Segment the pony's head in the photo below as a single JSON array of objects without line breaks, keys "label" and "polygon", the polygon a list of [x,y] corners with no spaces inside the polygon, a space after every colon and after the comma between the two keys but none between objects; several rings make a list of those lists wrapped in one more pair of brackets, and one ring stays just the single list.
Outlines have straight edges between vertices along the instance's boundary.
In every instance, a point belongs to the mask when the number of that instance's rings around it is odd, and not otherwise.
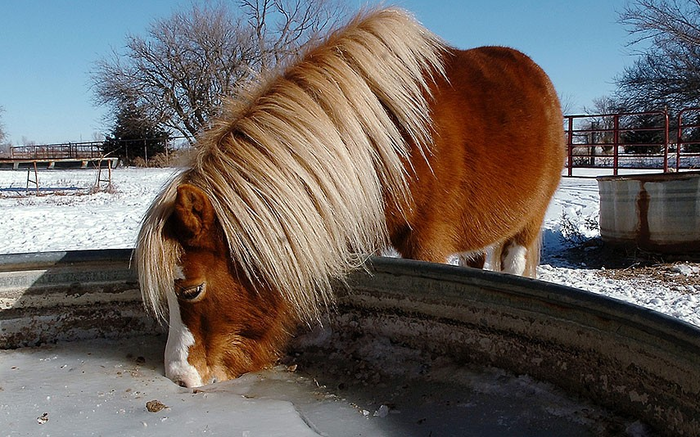
[{"label": "pony's head", "polygon": [[366,255],[385,245],[388,238],[384,213],[387,202],[403,206],[408,196],[405,162],[426,152],[420,148],[430,142],[429,103],[431,75],[442,71],[442,43],[403,11],[387,9],[362,14],[243,100],[229,103],[224,117],[201,138],[189,169],[174,179],[157,198],[145,216],[136,251],[139,279],[145,302],[159,316],[169,315],[170,328],[165,357],[166,376],[186,386],[195,386],[239,376],[273,363],[294,322],[319,320],[322,310],[332,302],[331,283],[359,266]]},{"label": "pony's head", "polygon": [[179,247],[173,281],[173,292],[167,295],[170,328],[165,354],[165,375],[183,386],[196,386],[237,377],[244,373],[261,369],[275,360],[277,352],[287,337],[289,318],[285,303],[280,294],[263,286],[253,286],[242,270],[231,258],[224,234],[210,201],[204,192],[191,185],[183,184],[178,187],[172,213],[165,223],[163,234]]}]

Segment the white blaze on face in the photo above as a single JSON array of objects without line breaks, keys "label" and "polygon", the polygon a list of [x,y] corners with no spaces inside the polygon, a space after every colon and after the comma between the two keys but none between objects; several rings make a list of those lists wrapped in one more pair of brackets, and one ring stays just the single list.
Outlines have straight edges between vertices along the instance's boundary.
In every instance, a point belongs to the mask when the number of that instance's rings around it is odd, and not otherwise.
[{"label": "white blaze on face", "polygon": [[203,385],[201,378],[196,368],[187,361],[190,346],[194,345],[195,340],[192,334],[182,321],[177,297],[172,292],[167,295],[170,318],[170,324],[168,337],[165,350],[165,373],[168,378],[181,385],[188,387],[195,387]]}]

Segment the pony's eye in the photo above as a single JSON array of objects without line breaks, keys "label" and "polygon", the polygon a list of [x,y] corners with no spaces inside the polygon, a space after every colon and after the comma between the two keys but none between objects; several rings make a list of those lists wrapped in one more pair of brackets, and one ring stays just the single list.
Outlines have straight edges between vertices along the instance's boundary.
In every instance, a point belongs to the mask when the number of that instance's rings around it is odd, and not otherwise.
[{"label": "pony's eye", "polygon": [[178,298],[189,301],[195,301],[202,296],[205,289],[205,283],[203,283],[195,286],[178,288],[177,292]]}]

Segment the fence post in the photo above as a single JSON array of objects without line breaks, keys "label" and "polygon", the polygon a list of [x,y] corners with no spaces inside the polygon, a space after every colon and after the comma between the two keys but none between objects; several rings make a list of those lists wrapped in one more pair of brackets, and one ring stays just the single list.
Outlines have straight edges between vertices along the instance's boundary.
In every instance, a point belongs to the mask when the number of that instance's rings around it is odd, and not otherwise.
[{"label": "fence post", "polygon": [[613,175],[618,176],[619,154],[619,114],[615,114],[613,117],[614,127],[614,146],[613,169]]},{"label": "fence post", "polygon": [[684,110],[680,110],[678,114],[677,119],[677,126],[676,149],[676,173],[679,169],[679,156],[680,150],[682,146],[683,140],[682,138],[683,134],[682,121],[682,117]]},{"label": "fence post", "polygon": [[683,122],[682,118],[687,110],[697,110],[697,108],[686,108],[679,111],[678,116],[677,138],[676,153],[676,171],[678,172],[680,169],[681,153],[681,149],[683,146]]},{"label": "fence post", "polygon": [[568,164],[568,176],[572,177],[573,161],[573,116],[568,116],[567,146]]},{"label": "fence post", "polygon": [[669,119],[668,110],[666,107],[663,112],[664,120],[664,153],[663,172],[666,173],[668,172],[668,161],[669,139]]}]

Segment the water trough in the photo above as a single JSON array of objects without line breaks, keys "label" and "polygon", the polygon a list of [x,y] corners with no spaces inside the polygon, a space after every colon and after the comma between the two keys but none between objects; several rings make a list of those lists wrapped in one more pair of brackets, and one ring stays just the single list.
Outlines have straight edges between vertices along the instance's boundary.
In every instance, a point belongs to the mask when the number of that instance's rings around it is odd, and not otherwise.
[{"label": "water trough", "polygon": [[600,192],[600,230],[602,239],[611,244],[636,247],[648,251],[670,254],[700,254],[700,171],[672,173],[626,175],[620,176],[603,176],[597,178]]},{"label": "water trough", "polygon": [[[229,435],[256,435],[250,428],[266,435],[472,435],[634,435],[640,427],[655,435],[700,436],[700,329],[655,312],[571,288],[488,272],[395,259],[373,258],[367,271],[351,276],[348,288],[338,287],[338,306],[323,327],[298,336],[283,367],[193,391],[177,387],[162,376],[163,330],[143,312],[134,273],[129,268],[130,250],[0,255],[0,421],[12,435],[75,432],[90,426],[79,402],[93,402],[90,415],[100,421],[103,434],[127,431],[133,435],[199,435],[203,428],[225,431]],[[151,396],[169,407],[154,414],[144,407]],[[83,387],[90,374],[99,381]],[[277,419],[264,418],[266,410]],[[99,356],[104,361],[90,366]]]}]

